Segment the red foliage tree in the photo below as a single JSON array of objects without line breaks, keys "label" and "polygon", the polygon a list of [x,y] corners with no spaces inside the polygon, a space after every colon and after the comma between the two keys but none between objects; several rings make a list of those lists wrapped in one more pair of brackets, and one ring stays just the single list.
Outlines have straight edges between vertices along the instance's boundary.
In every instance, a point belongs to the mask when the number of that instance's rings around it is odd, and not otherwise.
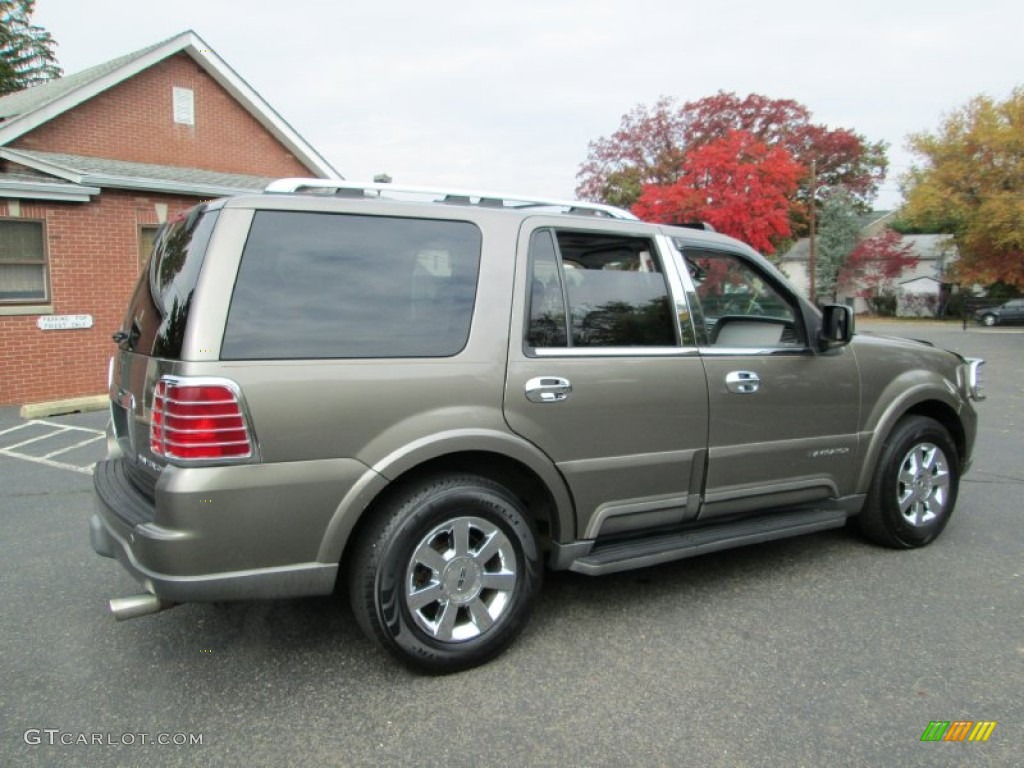
[{"label": "red foliage tree", "polygon": [[682,159],[689,153],[734,131],[746,132],[768,145],[782,147],[805,169],[802,187],[796,189],[792,198],[803,203],[791,211],[791,229],[799,235],[804,231],[806,203],[810,196],[810,163],[816,162],[816,188],[843,186],[851,192],[861,208],[868,209],[886,172],[885,142],[869,143],[863,137],[847,129],[833,129],[811,122],[811,112],[797,101],[752,94],[742,98],[733,93],[722,92],[680,106],[664,96],[651,107],[639,105],[623,117],[619,129],[609,137],[602,137],[590,143],[587,157],[578,169],[577,196],[627,207],[638,199],[645,184],[670,185],[678,179]]},{"label": "red foliage tree", "polygon": [[731,131],[687,153],[679,168],[677,181],[667,185],[646,184],[632,211],[642,219],[671,223],[701,220],[710,223],[716,230],[742,240],[758,250],[773,254],[777,242],[790,236],[790,201],[803,170],[783,147],[767,145],[747,131]]},{"label": "red foliage tree", "polygon": [[903,242],[900,234],[891,229],[886,229],[882,233],[860,241],[849,257],[840,274],[840,284],[849,289],[855,289],[860,296],[869,297],[891,290],[893,281],[903,275],[906,270],[913,269],[920,260],[912,254],[912,245]]},{"label": "red foliage tree", "polygon": [[590,142],[587,157],[576,173],[580,184],[575,191],[580,199],[598,201],[628,208],[638,199],[645,184],[669,185],[678,179],[680,167],[687,147],[685,118],[668,97],[662,97],[650,108],[641,104],[622,116],[619,129],[608,137],[602,137]]},{"label": "red foliage tree", "polygon": [[887,166],[884,141],[869,145],[864,138],[847,129],[833,129],[811,122],[811,113],[805,106],[793,100],[773,99],[757,94],[751,94],[741,99],[735,94],[720,91],[718,94],[685,104],[682,109],[686,116],[685,136],[689,147],[721,137],[731,130],[747,131],[767,144],[783,146],[799,164],[809,169],[812,159],[816,164],[816,186],[828,188],[843,187],[861,203],[867,203],[877,194],[878,186],[884,179]]}]

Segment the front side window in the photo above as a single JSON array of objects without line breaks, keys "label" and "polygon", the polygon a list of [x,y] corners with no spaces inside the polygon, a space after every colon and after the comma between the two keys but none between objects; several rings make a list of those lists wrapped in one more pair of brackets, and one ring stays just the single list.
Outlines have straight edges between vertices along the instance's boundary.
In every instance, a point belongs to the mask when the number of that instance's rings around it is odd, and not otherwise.
[{"label": "front side window", "polygon": [[260,211],[255,214],[235,284],[221,351],[223,360],[346,358],[442,357],[458,354],[468,341],[476,294],[482,240],[480,230],[471,223],[460,221],[281,211]]},{"label": "front side window", "polygon": [[778,290],[749,263],[736,255],[726,252],[684,249],[685,262],[696,290],[698,324],[705,337],[703,342],[712,346],[734,348],[769,348],[802,346],[798,314],[790,299]]},{"label": "front side window", "polygon": [[531,272],[529,290],[530,301],[527,340],[528,347],[632,347],[677,346],[677,340],[667,283],[653,242],[649,239],[612,233],[579,232],[543,229],[533,233],[530,246]]},{"label": "front side window", "polygon": [[0,219],[0,303],[9,304],[46,302],[49,298],[44,226],[40,221]]}]

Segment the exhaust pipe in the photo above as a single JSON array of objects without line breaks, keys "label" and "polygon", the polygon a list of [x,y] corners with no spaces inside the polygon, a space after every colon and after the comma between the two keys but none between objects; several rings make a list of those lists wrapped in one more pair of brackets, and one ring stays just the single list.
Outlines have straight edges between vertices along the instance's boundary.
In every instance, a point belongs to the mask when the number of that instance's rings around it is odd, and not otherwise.
[{"label": "exhaust pipe", "polygon": [[176,603],[165,601],[150,593],[124,598],[116,598],[109,601],[110,609],[116,620],[122,621],[158,612],[177,605]]}]

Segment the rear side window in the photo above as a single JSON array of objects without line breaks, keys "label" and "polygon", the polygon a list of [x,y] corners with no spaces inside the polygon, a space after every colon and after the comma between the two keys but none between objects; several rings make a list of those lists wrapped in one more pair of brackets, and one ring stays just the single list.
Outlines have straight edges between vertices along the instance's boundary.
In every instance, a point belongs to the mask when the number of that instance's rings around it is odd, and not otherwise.
[{"label": "rear side window", "polygon": [[204,206],[198,206],[184,215],[170,221],[162,227],[156,236],[151,256],[143,269],[130,306],[124,329],[129,335],[128,347],[137,353],[171,359],[180,359],[186,326],[193,296],[218,213],[207,211]]},{"label": "rear side window", "polygon": [[467,222],[335,214],[263,211],[256,213],[238,272],[221,351],[222,360],[338,358],[439,357],[457,355],[468,341],[476,292],[482,238],[478,227]]},{"label": "rear side window", "polygon": [[531,274],[527,346],[533,348],[579,347],[645,347],[678,345],[667,285],[654,243],[646,238],[606,232],[580,232],[542,229],[533,234],[530,245]]}]

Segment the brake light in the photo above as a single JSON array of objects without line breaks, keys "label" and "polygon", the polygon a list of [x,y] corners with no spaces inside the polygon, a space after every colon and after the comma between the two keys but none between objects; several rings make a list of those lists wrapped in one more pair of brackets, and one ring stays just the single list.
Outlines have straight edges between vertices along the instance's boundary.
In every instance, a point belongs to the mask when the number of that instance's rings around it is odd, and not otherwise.
[{"label": "brake light", "polygon": [[248,458],[255,453],[250,429],[235,388],[231,384],[199,380],[163,378],[157,384],[154,391],[150,432],[150,448],[155,455],[186,460],[237,459]]}]

